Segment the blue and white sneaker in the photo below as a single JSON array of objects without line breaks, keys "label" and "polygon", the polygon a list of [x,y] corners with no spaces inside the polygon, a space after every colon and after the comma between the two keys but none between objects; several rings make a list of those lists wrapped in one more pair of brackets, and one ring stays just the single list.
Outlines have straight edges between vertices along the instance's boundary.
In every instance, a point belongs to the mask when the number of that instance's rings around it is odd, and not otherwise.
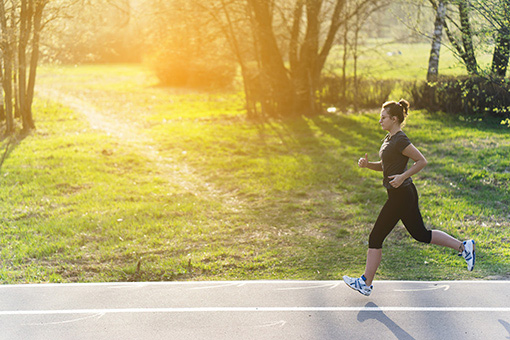
[{"label": "blue and white sneaker", "polygon": [[366,283],[366,279],[363,274],[360,278],[352,278],[348,276],[343,276],[343,279],[346,284],[351,288],[366,296],[368,296],[372,293],[373,285],[368,286]]},{"label": "blue and white sneaker", "polygon": [[467,264],[467,267],[468,271],[472,271],[474,267],[475,263],[475,244],[474,240],[463,241],[464,249],[460,254],[459,252],[459,256],[462,256],[465,260]]}]

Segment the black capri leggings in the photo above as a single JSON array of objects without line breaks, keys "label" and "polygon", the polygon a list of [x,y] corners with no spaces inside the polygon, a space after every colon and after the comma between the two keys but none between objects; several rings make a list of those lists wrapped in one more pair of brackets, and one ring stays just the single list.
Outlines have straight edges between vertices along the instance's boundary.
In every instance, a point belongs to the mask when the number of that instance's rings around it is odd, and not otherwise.
[{"label": "black capri leggings", "polygon": [[431,243],[432,232],[426,229],[419,209],[418,200],[418,195],[415,185],[412,183],[408,185],[394,189],[388,189],[388,199],[382,209],[371,233],[369,237],[369,248],[381,249],[384,240],[396,225],[399,220],[401,220],[412,237],[420,242]]}]

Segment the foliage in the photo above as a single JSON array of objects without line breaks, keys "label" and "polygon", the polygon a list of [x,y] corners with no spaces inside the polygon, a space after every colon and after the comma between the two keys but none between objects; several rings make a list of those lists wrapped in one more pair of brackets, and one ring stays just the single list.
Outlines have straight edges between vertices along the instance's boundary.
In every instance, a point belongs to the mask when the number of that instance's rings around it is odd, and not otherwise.
[{"label": "foliage", "polygon": [[217,56],[208,56],[200,55],[200,57],[193,57],[185,55],[169,48],[165,50],[158,50],[154,55],[147,59],[154,70],[162,85],[169,86],[197,88],[214,88],[218,89],[225,88],[231,85],[236,74],[236,68],[234,64],[225,61],[224,59]]},{"label": "foliage", "polygon": [[206,9],[196,5],[193,1],[181,0],[177,0],[170,2],[155,2],[152,15],[154,19],[151,25],[151,32],[148,38],[149,54],[146,58],[163,85],[183,87],[194,87],[223,88],[231,84],[236,74],[236,66],[225,38],[219,31],[218,25],[212,25]]},{"label": "foliage", "polygon": [[65,63],[101,63],[124,62],[140,62],[143,42],[142,18],[139,18],[139,14],[129,0],[92,0],[84,1],[74,0],[64,8],[60,8],[59,12],[48,25],[47,30],[51,33],[43,36],[44,48],[44,57],[45,61]]},{"label": "foliage", "polygon": [[146,0],[51,0],[48,5],[48,19],[45,23],[45,33],[41,38],[41,58],[45,62],[72,64],[85,63],[140,62],[142,57],[147,24],[150,20],[145,14]]},{"label": "foliage", "polygon": [[486,39],[490,41],[494,46],[493,56],[491,70],[490,69],[492,75],[502,78],[506,76],[510,54],[510,3],[506,0],[474,0],[471,4],[476,11],[485,19],[488,24],[485,28],[481,30],[480,35],[485,33]]},{"label": "foliage", "polygon": [[480,77],[441,77],[438,81],[433,83],[421,82],[416,82],[409,86],[410,97],[416,108],[424,108],[433,111],[442,111],[447,113],[474,116],[485,116],[489,115],[502,118],[510,116],[510,83],[508,79],[504,80],[498,79],[491,79]]},{"label": "foliage", "polygon": [[[390,79],[378,79],[346,77],[345,87],[347,91],[344,91],[344,83],[340,77],[331,75],[322,77],[320,94],[319,96],[321,104],[328,107],[333,106],[339,108],[355,107],[356,108],[376,108],[381,106],[381,104],[387,101],[399,82],[398,80]],[[342,93],[346,93],[346,98],[343,97]]]}]

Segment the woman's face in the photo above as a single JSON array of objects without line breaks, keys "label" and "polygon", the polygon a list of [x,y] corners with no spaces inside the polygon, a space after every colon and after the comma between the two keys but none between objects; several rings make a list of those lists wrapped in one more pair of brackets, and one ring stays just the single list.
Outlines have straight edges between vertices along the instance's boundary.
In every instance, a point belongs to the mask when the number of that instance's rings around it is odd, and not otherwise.
[{"label": "woman's face", "polygon": [[383,130],[390,131],[394,124],[397,124],[397,118],[395,117],[390,116],[388,113],[388,109],[382,109],[379,122]]}]

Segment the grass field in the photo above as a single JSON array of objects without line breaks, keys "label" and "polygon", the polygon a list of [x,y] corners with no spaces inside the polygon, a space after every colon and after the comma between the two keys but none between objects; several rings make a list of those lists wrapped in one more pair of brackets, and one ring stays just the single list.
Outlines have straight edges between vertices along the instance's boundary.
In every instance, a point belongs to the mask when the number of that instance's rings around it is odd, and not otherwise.
[{"label": "grass field", "polygon": [[[430,55],[431,45],[427,43],[405,44],[391,42],[384,40],[373,40],[373,39],[364,43],[359,49],[358,66],[358,75],[367,78],[406,80],[404,81],[426,80],[428,62]],[[454,76],[467,74],[465,68],[459,60],[455,53],[446,46],[441,46],[440,52],[439,69],[439,75],[450,75]],[[328,69],[339,74],[341,73],[342,59],[342,53],[341,48],[333,50],[328,60]],[[476,57],[479,65],[482,70],[489,68],[492,58],[490,51],[478,53]],[[351,55],[347,64],[347,72],[352,75],[353,69],[353,63]]]},{"label": "grass field", "polygon": [[[242,99],[237,93],[205,93],[156,87],[154,79],[140,66],[111,65],[68,67],[45,66],[40,71],[38,94],[34,109],[37,131],[12,143],[1,171],[0,279],[1,283],[238,279],[338,279],[344,274],[361,274],[364,266],[368,235],[386,195],[379,174],[358,168],[357,159],[366,152],[375,161],[384,132],[379,129],[377,111],[361,114],[335,114],[278,122],[255,122],[247,120],[242,108]],[[446,231],[461,239],[474,238],[478,245],[477,268],[470,274],[454,251],[416,243],[400,224],[385,242],[384,258],[377,279],[481,279],[510,277],[510,197],[508,185],[510,177],[510,140],[507,129],[496,121],[470,122],[442,115],[413,111],[405,131],[427,158],[430,165],[414,178],[421,196],[422,213],[429,227]]]}]

